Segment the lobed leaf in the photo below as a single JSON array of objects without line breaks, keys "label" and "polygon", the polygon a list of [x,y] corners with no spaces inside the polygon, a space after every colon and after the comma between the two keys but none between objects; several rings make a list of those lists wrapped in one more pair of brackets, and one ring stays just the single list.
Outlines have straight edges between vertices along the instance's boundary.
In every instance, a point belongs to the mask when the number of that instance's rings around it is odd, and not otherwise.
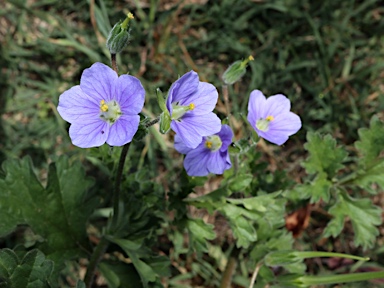
[{"label": "lobed leaf", "polygon": [[333,215],[334,217],[328,224],[324,232],[324,237],[334,236],[335,237],[339,235],[343,229],[345,217],[349,217],[351,221],[355,233],[354,242],[356,246],[361,246],[365,249],[373,247],[376,241],[376,237],[379,233],[377,226],[382,223],[381,215],[382,211],[379,207],[373,205],[370,199],[355,199],[345,193],[341,193],[337,203],[330,208],[329,213]]},{"label": "lobed leaf", "polygon": [[372,184],[376,184],[382,188],[380,189],[384,189],[384,159],[381,159],[379,162],[364,171],[359,171],[359,173],[352,183],[362,188],[368,192],[372,194],[376,194],[378,193],[378,189],[374,189],[377,188]]},{"label": "lobed leaf", "polygon": [[309,153],[309,157],[304,161],[303,166],[306,170],[308,174],[313,174],[321,172],[325,172],[328,176],[328,178],[332,178],[336,173],[336,172],[344,167],[342,163],[346,157],[347,153],[344,149],[340,147],[336,147],[336,141],[329,135],[322,137],[317,133],[309,132],[307,135],[307,143],[303,146]]},{"label": "lobed leaf", "polygon": [[214,225],[205,223],[202,219],[188,219],[186,225],[190,233],[189,233],[191,241],[191,245],[193,248],[193,243],[197,244],[199,249],[197,250],[207,251],[207,240],[212,240],[216,237],[216,233],[213,230],[213,226]]},{"label": "lobed leaf", "polygon": [[0,224],[0,237],[13,231],[17,225],[29,225],[35,233],[46,239],[41,246],[42,251],[46,254],[48,258],[55,261],[56,270],[61,265],[67,260],[83,254],[83,247],[88,247],[88,242],[85,227],[87,219],[93,209],[95,202],[86,201],[86,193],[93,182],[85,178],[85,173],[80,163],[69,165],[67,157],[61,157],[49,166],[48,183],[46,188],[40,183],[33,171],[31,160],[27,157],[19,161],[15,160],[8,160],[3,163],[3,169],[6,175],[4,179],[0,179],[0,216],[2,220]]},{"label": "lobed leaf", "polygon": [[31,288],[36,287],[44,288],[45,287],[51,287],[49,279],[53,271],[53,262],[45,259],[45,255],[40,251],[36,249],[27,252],[21,260],[18,257],[14,251],[10,249],[2,249],[0,252],[0,287],[16,288],[25,287]]},{"label": "lobed leaf", "polygon": [[368,167],[374,164],[380,154],[384,149],[384,125],[377,116],[373,116],[370,122],[370,128],[362,128],[358,130],[360,141],[355,142],[355,146],[362,156],[360,162],[364,167]]}]

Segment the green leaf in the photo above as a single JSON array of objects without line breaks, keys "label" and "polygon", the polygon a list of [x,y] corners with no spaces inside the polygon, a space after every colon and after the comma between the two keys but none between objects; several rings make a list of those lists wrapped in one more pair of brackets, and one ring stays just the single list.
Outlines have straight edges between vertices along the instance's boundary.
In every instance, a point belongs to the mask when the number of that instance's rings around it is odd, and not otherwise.
[{"label": "green leaf", "polygon": [[13,231],[17,225],[26,224],[30,226],[35,233],[46,239],[41,248],[50,260],[54,260],[56,268],[55,273],[59,271],[58,267],[67,260],[84,254],[84,247],[89,245],[85,228],[86,222],[94,207],[94,202],[86,202],[86,193],[92,182],[85,178],[85,173],[80,163],[69,165],[67,157],[60,157],[57,162],[50,165],[48,176],[48,183],[45,189],[34,174],[31,160],[27,157],[19,161],[9,159],[3,163],[3,169],[6,175],[5,179],[0,179],[0,220],[0,237]]},{"label": "green leaf", "polygon": [[211,240],[215,239],[216,235],[214,231],[213,232],[214,225],[205,223],[202,219],[188,219],[186,223],[186,227],[188,228],[191,241],[191,245],[193,248],[194,244],[198,244],[197,245],[196,249],[198,250],[207,251],[207,240]]},{"label": "green leaf", "polygon": [[229,187],[229,189],[233,192],[242,192],[249,186],[255,176],[248,174],[241,174],[243,175],[239,175],[236,177],[232,178],[228,181]]},{"label": "green leaf", "polygon": [[383,188],[384,190],[384,159],[381,159],[380,161],[366,170],[364,171],[358,171],[358,176],[351,182],[356,185],[357,185],[370,193],[376,195],[379,191],[379,189],[378,189],[374,186],[371,184],[376,184],[380,186],[382,190]]},{"label": "green leaf", "polygon": [[135,251],[139,248],[138,247],[134,242],[128,240],[122,239],[118,239],[111,237],[108,238],[108,239],[121,247],[129,257],[138,273],[141,279],[143,287],[145,288],[149,287],[147,283],[156,281],[157,275],[157,273],[153,270],[151,266],[146,263],[138,257],[139,251]]},{"label": "green leaf", "polygon": [[107,281],[108,287],[113,288],[123,288],[138,287],[142,287],[140,276],[135,268],[133,264],[129,263],[129,264],[121,262],[104,261],[98,265],[103,276]]},{"label": "green leaf", "polygon": [[86,286],[84,282],[80,280],[79,279],[76,285],[76,288],[86,288]]},{"label": "green leaf", "polygon": [[221,187],[209,193],[198,197],[192,198],[187,198],[183,200],[185,201],[192,205],[195,205],[196,202],[202,203],[205,202],[215,203],[220,202],[224,202],[225,200],[225,198],[229,193],[228,189],[225,187]]},{"label": "green leaf", "polygon": [[[292,248],[294,241],[292,234],[286,231],[282,230],[273,230],[269,229],[269,235],[260,235],[259,239],[253,249],[251,250],[250,257],[258,262],[263,259],[266,254],[272,251],[287,250],[293,249]],[[258,235],[261,234],[258,229]],[[262,239],[261,236],[265,236]]]},{"label": "green leaf", "polygon": [[275,199],[275,198],[282,193],[278,192],[275,192],[269,194],[252,197],[248,198],[236,199],[232,199],[228,198],[227,200],[228,202],[233,204],[242,205],[248,210],[253,211],[266,212],[270,207],[270,205],[274,204],[276,200]]},{"label": "green leaf", "polygon": [[310,202],[311,203],[315,203],[319,201],[321,199],[327,203],[330,199],[330,190],[332,186],[332,183],[328,180],[327,179],[327,174],[323,172],[320,172],[310,185],[307,187],[311,190],[308,191],[311,197]]},{"label": "green leaf", "polygon": [[[53,262],[45,259],[45,257],[43,253],[36,249],[32,250],[25,254],[22,260],[19,260],[15,252],[9,249],[2,249],[0,252],[0,287],[17,288],[25,287],[32,288],[36,287],[37,288],[51,287],[49,283],[49,278],[53,271]],[[5,270],[7,274],[3,274]]]},{"label": "green leaf", "polygon": [[318,172],[325,172],[328,176],[328,178],[332,178],[336,173],[339,170],[344,167],[342,164],[343,160],[347,157],[347,153],[344,149],[340,147],[336,147],[336,141],[329,135],[322,137],[317,133],[308,132],[307,137],[307,142],[304,146],[309,153],[309,157],[304,161],[303,166],[306,170],[308,174],[314,174]]},{"label": "green leaf", "polygon": [[239,247],[248,248],[251,243],[256,241],[257,239],[257,234],[255,229],[250,221],[244,217],[240,216],[238,217],[234,217],[230,219],[230,225],[232,229],[234,236],[236,239],[236,246]]},{"label": "green leaf", "polygon": [[337,203],[329,209],[329,213],[333,215],[334,217],[328,224],[324,232],[324,237],[334,236],[335,237],[340,234],[343,228],[345,217],[349,217],[351,221],[355,233],[354,242],[356,246],[361,246],[365,249],[372,247],[376,241],[376,237],[379,233],[377,226],[382,223],[381,215],[382,211],[379,207],[373,205],[370,199],[355,199],[345,193],[341,193]]},{"label": "green leaf", "polygon": [[[257,240],[257,234],[255,229],[251,220],[256,220],[261,218],[263,216],[260,213],[243,208],[230,203],[220,205],[218,209],[229,221],[231,227],[235,238],[236,238],[237,244],[236,242],[237,247],[242,247],[247,248],[253,242]],[[226,199],[229,201],[239,200],[240,201],[245,199]]]},{"label": "green leaf", "polygon": [[380,154],[384,149],[384,124],[379,120],[377,116],[373,116],[370,122],[370,128],[362,128],[358,130],[360,141],[355,142],[355,146],[360,153],[363,157],[361,158],[360,163],[362,163],[364,167],[368,167],[374,164]]}]

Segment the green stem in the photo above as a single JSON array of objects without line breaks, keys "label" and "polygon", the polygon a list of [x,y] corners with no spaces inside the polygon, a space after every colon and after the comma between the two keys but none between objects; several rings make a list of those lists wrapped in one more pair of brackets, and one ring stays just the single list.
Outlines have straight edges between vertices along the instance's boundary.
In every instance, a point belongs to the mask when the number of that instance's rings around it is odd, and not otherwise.
[{"label": "green stem", "polygon": [[118,227],[117,226],[119,215],[119,211],[120,193],[120,189],[122,177],[123,170],[126,158],[131,142],[124,145],[122,150],[120,156],[115,182],[115,188],[113,196],[113,212],[112,227],[114,230]]},{"label": "green stem", "polygon": [[155,119],[146,124],[145,127],[148,128],[152,126],[160,121],[160,117],[159,117]]},{"label": "green stem", "polygon": [[94,275],[98,264],[101,260],[109,244],[109,242],[106,238],[102,237],[99,242],[94,251],[91,257],[86,273],[84,280],[84,282],[86,286],[86,288],[91,288],[93,283]]},{"label": "green stem", "polygon": [[232,131],[234,127],[233,126],[230,115],[230,111],[229,94],[228,87],[227,85],[223,85],[222,88],[224,104],[225,106],[228,119],[229,125],[232,129]]},{"label": "green stem", "polygon": [[360,261],[369,261],[370,258],[368,257],[361,257],[348,254],[336,253],[332,252],[312,251],[305,251],[301,252],[297,251],[293,253],[298,257],[303,258],[328,257],[336,257],[352,259]]},{"label": "green stem", "polygon": [[232,277],[237,265],[237,259],[240,253],[241,249],[236,247],[234,247],[230,254],[227,264],[223,273],[220,285],[220,288],[229,288],[231,287]]},{"label": "green stem", "polygon": [[255,282],[259,271],[262,266],[263,266],[264,262],[262,261],[260,261],[256,266],[251,279],[250,283],[249,288],[253,288]]},{"label": "green stem", "polygon": [[339,275],[325,276],[304,276],[300,277],[300,279],[304,284],[309,285],[333,284],[339,283],[343,283],[361,281],[376,279],[384,278],[384,271],[380,271],[378,272],[370,272],[356,273]]}]

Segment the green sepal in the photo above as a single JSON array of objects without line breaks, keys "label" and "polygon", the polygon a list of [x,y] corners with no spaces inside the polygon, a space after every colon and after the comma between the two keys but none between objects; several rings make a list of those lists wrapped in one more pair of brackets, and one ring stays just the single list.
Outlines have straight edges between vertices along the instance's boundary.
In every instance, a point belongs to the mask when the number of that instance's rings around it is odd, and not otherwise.
[{"label": "green sepal", "polygon": [[149,118],[143,114],[139,112],[140,120],[138,129],[133,138],[134,141],[141,141],[149,132],[148,133],[147,123],[149,123]]},{"label": "green sepal", "polygon": [[248,152],[249,149],[255,145],[255,142],[251,141],[250,142],[250,138],[244,138],[232,143],[231,144],[228,149],[230,154],[232,155],[239,154],[243,154],[247,152]]},{"label": "green sepal", "polygon": [[171,127],[170,128],[171,122],[171,117],[168,111],[167,112],[163,112],[160,116],[160,125],[159,129],[160,133],[164,134],[168,133]]},{"label": "green sepal", "polygon": [[160,133],[164,134],[168,133],[170,129],[170,125],[172,120],[169,112],[166,106],[166,98],[164,98],[162,91],[158,88],[157,87],[156,92],[158,104],[163,113],[160,116],[160,125],[159,129]]},{"label": "green sepal", "polygon": [[119,22],[114,25],[109,34],[107,40],[106,45],[109,50],[111,54],[115,54],[119,53],[129,44],[130,36],[129,22],[132,16],[132,14],[128,14],[124,22],[120,20]]},{"label": "green sepal", "polygon": [[249,56],[249,57],[243,60],[244,61],[238,60],[231,64],[223,74],[222,77],[223,80],[226,85],[231,85],[238,81],[243,77],[246,72],[246,68],[249,61],[253,61],[255,59],[251,56]]},{"label": "green sepal", "polygon": [[162,91],[158,88],[157,87],[156,92],[158,104],[161,110],[166,113],[166,112],[170,113],[169,112],[166,106],[166,98],[164,98]]},{"label": "green sepal", "polygon": [[223,74],[222,78],[225,84],[230,85],[234,84],[236,82],[242,78],[246,72],[246,67],[243,65],[241,60],[238,60],[229,66],[225,72]]}]

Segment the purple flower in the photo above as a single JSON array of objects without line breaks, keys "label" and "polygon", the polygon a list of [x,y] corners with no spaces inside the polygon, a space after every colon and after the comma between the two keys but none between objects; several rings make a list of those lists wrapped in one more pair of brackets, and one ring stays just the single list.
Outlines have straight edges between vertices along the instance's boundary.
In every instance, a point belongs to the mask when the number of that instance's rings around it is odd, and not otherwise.
[{"label": "purple flower", "polygon": [[232,141],[233,133],[228,125],[222,125],[220,131],[213,135],[204,137],[199,145],[194,149],[187,147],[178,134],[175,137],[175,149],[179,152],[186,155],[183,163],[188,175],[193,176],[205,176],[210,173],[219,174],[223,174],[223,172],[231,167],[231,163],[228,151],[228,147]]},{"label": "purple flower", "polygon": [[199,81],[198,75],[195,71],[190,71],[174,82],[170,89],[168,96],[166,105],[171,117],[171,127],[185,144],[188,147],[195,148],[201,143],[204,136],[212,135],[220,131],[221,127],[220,119],[212,112],[217,102],[218,97],[218,93],[215,87],[211,84]]},{"label": "purple flower", "polygon": [[145,91],[139,80],[133,76],[125,75],[118,76],[116,72],[107,66],[101,63],[95,63],[89,68],[84,70],[80,81],[80,85],[75,86],[64,92],[59,98],[58,111],[63,119],[72,124],[70,125],[69,134],[73,144],[82,148],[97,147],[103,145],[105,142],[112,146],[121,146],[131,141],[138,128],[140,119],[138,114],[144,105]]},{"label": "purple flower", "polygon": [[291,112],[290,111],[290,100],[285,96],[280,94],[271,96],[267,99],[260,90],[253,90],[250,95],[250,99],[248,105],[248,116],[247,118],[249,122],[256,131],[259,136],[269,141],[278,145],[281,145],[287,141],[289,136],[295,134],[301,127],[301,121],[299,116]]}]

